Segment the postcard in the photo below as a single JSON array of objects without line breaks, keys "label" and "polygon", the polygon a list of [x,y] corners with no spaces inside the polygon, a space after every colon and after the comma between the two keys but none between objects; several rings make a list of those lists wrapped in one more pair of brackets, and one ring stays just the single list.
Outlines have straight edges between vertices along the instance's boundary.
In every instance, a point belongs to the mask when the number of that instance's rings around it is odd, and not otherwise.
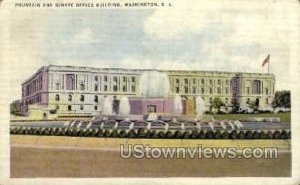
[{"label": "postcard", "polygon": [[299,50],[300,2],[295,0],[281,1],[250,1],[222,0],[218,1],[140,0],[8,0],[0,3],[1,14],[1,65],[3,88],[2,101],[7,113],[3,118],[1,137],[1,184],[39,184],[43,183],[84,184],[142,184],[158,183],[165,184],[183,183],[226,184],[299,184],[299,128],[297,113],[299,109]]}]

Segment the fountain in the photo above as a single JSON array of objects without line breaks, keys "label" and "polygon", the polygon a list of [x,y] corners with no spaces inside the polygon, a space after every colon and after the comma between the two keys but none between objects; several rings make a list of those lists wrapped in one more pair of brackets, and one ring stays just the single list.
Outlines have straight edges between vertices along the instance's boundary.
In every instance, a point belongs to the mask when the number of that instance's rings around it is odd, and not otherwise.
[{"label": "fountain", "polygon": [[111,115],[113,114],[112,107],[112,97],[107,96],[107,97],[104,98],[104,100],[102,114],[107,115]]},{"label": "fountain", "polygon": [[177,93],[174,98],[174,105],[173,103],[174,110],[174,114],[182,114],[183,107],[182,104],[182,100],[181,98]]},{"label": "fountain", "polygon": [[129,116],[130,112],[130,105],[129,100],[128,98],[124,96],[124,97],[121,98],[119,109],[119,114],[122,116]]},{"label": "fountain", "polygon": [[153,98],[162,97],[166,98],[168,95],[170,87],[169,80],[167,74],[156,71],[147,71],[143,73],[140,78],[140,90],[141,96],[143,96],[145,98]]},{"label": "fountain", "polygon": [[196,98],[196,109],[197,117],[198,117],[202,118],[204,114],[205,110],[205,104],[203,99],[201,99],[203,98],[199,96],[197,97]]}]

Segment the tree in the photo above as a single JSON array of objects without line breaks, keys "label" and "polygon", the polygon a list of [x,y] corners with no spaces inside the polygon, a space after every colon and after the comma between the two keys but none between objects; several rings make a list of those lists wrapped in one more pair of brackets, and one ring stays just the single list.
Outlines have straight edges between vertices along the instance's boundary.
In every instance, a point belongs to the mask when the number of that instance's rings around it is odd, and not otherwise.
[{"label": "tree", "polygon": [[212,102],[211,105],[211,107],[217,109],[217,112],[220,112],[221,107],[224,106],[225,106],[225,105],[221,98],[219,97],[215,97]]},{"label": "tree", "polygon": [[273,102],[272,103],[272,104],[274,108],[279,107],[290,108],[291,106],[290,95],[290,91],[278,91],[275,93],[275,97]]},{"label": "tree", "polygon": [[259,106],[257,102],[258,101],[253,100],[251,102],[250,100],[248,104],[249,108],[250,108],[254,110],[255,111],[257,111]]}]

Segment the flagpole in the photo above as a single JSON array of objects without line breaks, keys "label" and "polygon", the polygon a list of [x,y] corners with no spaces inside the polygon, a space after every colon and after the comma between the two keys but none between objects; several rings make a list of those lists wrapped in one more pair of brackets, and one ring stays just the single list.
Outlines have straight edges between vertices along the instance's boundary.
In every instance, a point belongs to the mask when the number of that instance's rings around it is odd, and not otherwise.
[{"label": "flagpole", "polygon": [[268,63],[268,73],[270,73],[270,60]]}]

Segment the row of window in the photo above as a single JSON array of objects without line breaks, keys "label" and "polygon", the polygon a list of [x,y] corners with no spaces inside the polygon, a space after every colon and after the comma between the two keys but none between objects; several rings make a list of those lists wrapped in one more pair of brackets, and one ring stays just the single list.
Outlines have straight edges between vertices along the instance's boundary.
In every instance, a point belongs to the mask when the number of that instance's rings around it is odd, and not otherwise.
[{"label": "row of window", "polygon": [[[55,96],[55,101],[60,101],[60,96],[61,95],[57,94]],[[80,95],[80,101],[83,102],[85,101],[85,96],[84,95]],[[73,97],[70,93],[68,96],[68,101],[72,101]],[[96,94],[94,97],[94,102],[98,103],[98,97]]]},{"label": "row of window", "polygon": [[34,96],[29,99],[28,98],[25,102],[24,101],[25,105],[35,104],[36,103],[40,103],[41,101],[41,95],[36,95]]},{"label": "row of window", "polygon": [[[94,81],[96,82],[101,81],[101,76],[94,76]],[[129,77],[123,76],[122,79],[123,82],[127,82],[127,81]],[[108,77],[107,76],[103,76],[103,81],[106,82],[108,81]],[[132,80],[130,81],[134,83],[136,80],[137,79],[133,76],[130,78]],[[118,77],[116,76],[114,76],[113,79],[114,82],[118,82]]]},{"label": "row of window", "polygon": [[[189,92],[189,88],[190,87],[186,86],[184,88],[184,93],[188,94]],[[196,87],[192,87],[191,92],[192,94],[196,94]],[[175,87],[175,93],[180,93],[180,87]],[[220,87],[218,87],[217,90],[216,94],[217,92],[217,94],[221,94],[222,92]],[[205,89],[204,88],[200,88],[200,93],[203,94],[205,93]],[[229,94],[229,89],[227,86],[225,89],[225,94]],[[209,88],[209,94],[213,94],[214,92],[213,93],[213,88]]]},{"label": "row of window", "polygon": [[[101,90],[98,84],[94,84],[94,91],[96,91],[96,92],[100,90]],[[118,85],[113,85],[113,91],[116,92],[118,91]],[[122,91],[125,92],[127,92],[127,86],[125,85],[122,86]],[[106,85],[104,85],[103,89],[106,93],[108,90],[108,86]],[[131,86],[131,91],[134,92],[135,92],[136,89],[134,85]]]},{"label": "row of window", "polygon": [[[72,110],[72,105],[68,105],[67,109],[69,110],[67,111],[72,111],[73,109]],[[80,105],[80,110],[84,110],[84,105]],[[94,110],[98,110],[98,106],[96,106],[98,105],[94,106]],[[58,109],[59,109],[58,105],[57,108]]]},{"label": "row of window", "polygon": [[25,97],[23,96],[28,96],[42,89],[43,82],[42,81],[42,75],[39,75],[39,76],[32,80],[27,84],[23,86],[22,91],[22,96]]},{"label": "row of window", "polygon": [[[189,81],[186,77],[184,80],[183,78],[184,84],[188,84]],[[198,79],[194,78],[192,80],[192,84],[196,84],[197,80]],[[198,82],[201,82],[202,86],[203,85],[205,84],[205,80],[203,79],[202,79]],[[217,82],[218,85],[221,85],[222,81],[221,79],[218,79]],[[209,84],[212,85],[213,85],[213,81],[214,81],[213,79],[209,79]],[[180,79],[175,79],[175,83],[178,84],[180,83]],[[229,85],[229,80],[225,80],[225,84],[228,85]]]}]

